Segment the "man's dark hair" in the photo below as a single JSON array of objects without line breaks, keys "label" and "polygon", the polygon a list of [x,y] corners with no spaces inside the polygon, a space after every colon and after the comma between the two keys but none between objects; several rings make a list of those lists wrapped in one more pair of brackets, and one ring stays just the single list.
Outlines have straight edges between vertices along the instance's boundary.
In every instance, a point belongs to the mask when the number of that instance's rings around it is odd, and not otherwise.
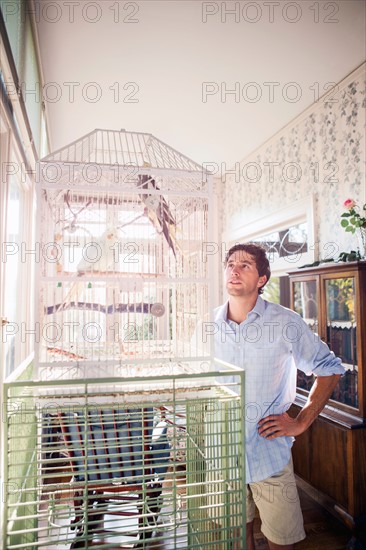
[{"label": "man's dark hair", "polygon": [[270,279],[271,273],[270,268],[269,261],[267,257],[265,248],[257,243],[245,243],[241,244],[237,244],[230,248],[225,257],[225,266],[226,266],[231,255],[238,251],[243,251],[253,257],[255,261],[257,270],[260,277],[264,275],[267,277],[267,281],[263,286],[258,289],[258,294],[262,294],[264,287]]}]

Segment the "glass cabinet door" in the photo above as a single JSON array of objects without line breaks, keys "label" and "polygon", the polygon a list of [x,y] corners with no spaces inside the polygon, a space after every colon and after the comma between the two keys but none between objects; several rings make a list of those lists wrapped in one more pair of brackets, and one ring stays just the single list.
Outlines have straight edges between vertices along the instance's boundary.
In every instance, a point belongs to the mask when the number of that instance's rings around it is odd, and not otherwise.
[{"label": "glass cabinet door", "polygon": [[347,278],[342,278],[326,279],[325,284],[326,306],[326,342],[332,351],[341,359],[346,371],[345,375],[341,378],[340,382],[331,398],[343,404],[358,408],[358,380],[356,318],[355,285],[355,280],[352,276]]},{"label": "glass cabinet door", "polygon": [[[293,294],[294,310],[302,317],[309,327],[314,333],[318,333],[318,293],[316,280],[309,280],[307,281],[297,281],[293,283]],[[306,390],[310,390],[314,380],[314,376],[312,375],[308,376],[298,369],[297,374],[297,387]]]}]

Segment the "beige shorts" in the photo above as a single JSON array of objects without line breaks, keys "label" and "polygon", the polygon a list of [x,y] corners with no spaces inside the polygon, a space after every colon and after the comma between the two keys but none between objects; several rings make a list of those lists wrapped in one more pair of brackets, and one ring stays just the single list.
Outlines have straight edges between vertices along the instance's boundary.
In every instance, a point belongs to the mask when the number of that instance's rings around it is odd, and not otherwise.
[{"label": "beige shorts", "polygon": [[280,545],[293,544],[305,538],[305,533],[303,525],[303,518],[297,489],[293,469],[292,458],[287,466],[280,472],[263,481],[248,484],[246,501],[247,517],[248,523],[254,520],[255,512],[255,508],[258,508],[259,513],[262,524],[261,529],[264,535],[272,542]]}]

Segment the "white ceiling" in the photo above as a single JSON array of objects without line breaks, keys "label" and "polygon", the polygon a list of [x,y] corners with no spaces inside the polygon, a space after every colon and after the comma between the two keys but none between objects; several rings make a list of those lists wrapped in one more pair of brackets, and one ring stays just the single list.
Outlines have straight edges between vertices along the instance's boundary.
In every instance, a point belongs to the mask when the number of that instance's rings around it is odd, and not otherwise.
[{"label": "white ceiling", "polygon": [[[365,0],[310,1],[244,2],[159,1],[149,0],[131,2],[102,0],[92,2],[85,0],[75,2],[40,0],[37,24],[52,150],[63,146],[96,128],[132,130],[151,133],[199,163],[214,162],[226,169],[244,157],[299,114],[324,92],[328,83],[339,81],[365,60]],[[233,94],[221,99],[220,91],[233,89],[237,81],[241,93],[237,103]],[[202,90],[206,81],[218,92],[203,101]],[[238,23],[230,14],[224,22],[225,10],[240,8]],[[204,10],[217,12],[203,20]],[[290,101],[296,94],[302,95],[298,101]],[[257,93],[261,95],[256,102],[250,101]],[[127,102],[128,94],[137,102]],[[270,98],[270,81],[274,96]],[[94,101],[97,92],[101,97]]]}]

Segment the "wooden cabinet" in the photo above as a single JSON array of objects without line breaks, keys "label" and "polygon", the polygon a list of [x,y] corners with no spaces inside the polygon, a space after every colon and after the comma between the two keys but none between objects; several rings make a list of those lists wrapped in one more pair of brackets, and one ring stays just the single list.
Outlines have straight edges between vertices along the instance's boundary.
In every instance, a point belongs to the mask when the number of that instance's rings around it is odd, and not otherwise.
[{"label": "wooden cabinet", "polygon": [[[366,261],[337,264],[328,264],[315,268],[306,268],[290,273],[291,307],[301,315],[307,323],[342,361],[346,371],[327,406],[319,417],[307,431],[296,439],[293,451],[295,471],[300,477],[300,485],[310,492],[330,510],[337,513],[350,526],[356,526],[366,514]],[[313,379],[299,372],[297,384],[297,395],[292,412],[296,414],[304,404]]]}]

